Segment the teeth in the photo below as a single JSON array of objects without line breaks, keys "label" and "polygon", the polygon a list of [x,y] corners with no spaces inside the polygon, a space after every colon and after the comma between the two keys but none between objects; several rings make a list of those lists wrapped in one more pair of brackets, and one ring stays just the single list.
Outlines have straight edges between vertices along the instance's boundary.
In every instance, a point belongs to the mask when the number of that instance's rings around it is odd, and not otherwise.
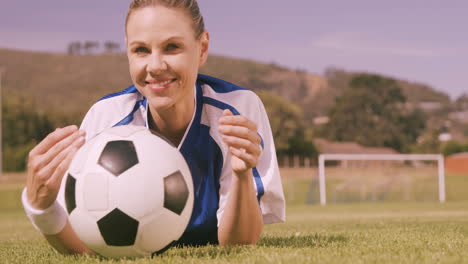
[{"label": "teeth", "polygon": [[173,81],[171,80],[170,80],[163,82],[159,83],[155,83],[154,85],[159,86],[163,86],[168,84]]}]

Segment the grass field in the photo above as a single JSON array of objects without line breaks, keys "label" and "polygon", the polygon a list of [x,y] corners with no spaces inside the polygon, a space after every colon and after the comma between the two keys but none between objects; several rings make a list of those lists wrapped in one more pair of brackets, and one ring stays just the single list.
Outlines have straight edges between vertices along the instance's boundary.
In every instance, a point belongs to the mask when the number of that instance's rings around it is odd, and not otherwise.
[{"label": "grass field", "polygon": [[[287,223],[269,225],[265,227],[261,240],[257,246],[251,246],[223,248],[212,246],[193,248],[172,248],[159,257],[132,260],[126,259],[115,260],[86,256],[62,256],[51,249],[39,233],[35,231],[24,215],[19,199],[22,183],[0,183],[0,263],[468,263],[468,176],[447,176],[447,201],[444,205],[435,202],[365,203],[332,204],[324,207],[304,204],[305,194],[310,183],[305,177],[287,177],[285,189],[288,200],[287,207]],[[288,172],[282,174],[292,173],[296,175],[304,172]],[[294,195],[290,193],[293,189]]]}]

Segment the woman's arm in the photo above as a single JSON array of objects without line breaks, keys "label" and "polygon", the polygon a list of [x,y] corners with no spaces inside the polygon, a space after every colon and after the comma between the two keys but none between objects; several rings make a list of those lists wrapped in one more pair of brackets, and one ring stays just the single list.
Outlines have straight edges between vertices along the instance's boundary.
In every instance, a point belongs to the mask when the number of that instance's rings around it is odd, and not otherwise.
[{"label": "woman's arm", "polygon": [[218,237],[220,245],[249,244],[256,244],[258,241],[263,228],[263,221],[259,205],[256,196],[253,180],[252,170],[250,170],[244,174],[246,175],[238,175],[234,172],[230,188],[228,200],[223,213],[218,230]]},{"label": "woman's arm", "polygon": [[224,209],[224,212],[220,220],[218,231],[218,237],[220,245],[251,244],[256,244],[258,241],[263,228],[263,221],[254,186],[252,168],[257,165],[261,151],[260,144],[261,140],[257,132],[257,128],[256,124],[244,117],[239,115],[235,116],[228,110],[224,110],[223,115],[220,119],[220,124],[219,131],[222,135],[223,140],[229,148],[231,156],[232,178],[229,188],[228,199]]},{"label": "woman's arm", "polygon": [[65,226],[64,229],[57,234],[53,235],[44,235],[49,244],[53,247],[59,252],[63,254],[93,254],[95,253],[91,250],[79,239],[68,221]]},{"label": "woman's arm", "polygon": [[23,205],[28,216],[32,221],[34,226],[42,233],[50,244],[61,253],[67,254],[80,253],[93,253],[79,239],[71,227],[67,219],[63,207],[58,204],[56,200],[63,177],[77,151],[85,142],[85,132],[80,130],[75,126],[69,126],[64,128],[60,128],[51,133],[43,140],[29,153],[26,188],[22,198]]}]

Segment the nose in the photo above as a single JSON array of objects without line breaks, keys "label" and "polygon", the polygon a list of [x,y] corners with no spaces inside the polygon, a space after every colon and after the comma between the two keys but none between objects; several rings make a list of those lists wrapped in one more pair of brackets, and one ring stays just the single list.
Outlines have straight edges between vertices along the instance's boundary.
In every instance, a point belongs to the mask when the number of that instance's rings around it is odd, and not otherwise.
[{"label": "nose", "polygon": [[167,70],[167,64],[161,54],[156,52],[150,55],[149,58],[149,60],[147,66],[147,72],[157,74]]}]

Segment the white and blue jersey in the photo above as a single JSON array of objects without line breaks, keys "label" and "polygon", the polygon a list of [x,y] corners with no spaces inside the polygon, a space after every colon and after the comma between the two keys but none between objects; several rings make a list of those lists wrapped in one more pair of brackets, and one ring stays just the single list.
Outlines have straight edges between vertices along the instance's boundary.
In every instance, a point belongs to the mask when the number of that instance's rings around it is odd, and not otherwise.
[{"label": "white and blue jersey", "polygon": [[[229,186],[232,178],[232,170],[230,160],[230,154],[218,131],[218,121],[224,109],[229,109],[234,114],[243,115],[257,124],[263,150],[257,167],[253,168],[253,173],[257,196],[263,216],[264,223],[284,222],[285,218],[285,202],[270,125],[263,104],[256,94],[251,91],[219,79],[200,74],[197,79],[195,91],[196,107],[193,117],[178,148],[186,160],[191,171],[195,191],[193,212],[189,224],[179,242],[180,244],[200,245],[210,243],[218,243],[217,230],[219,221],[223,213],[228,197]],[[132,124],[148,127],[148,100],[133,86],[122,91],[106,96],[92,106],[86,115],[81,126],[87,133],[87,139],[91,138],[106,129],[115,126]]]}]

